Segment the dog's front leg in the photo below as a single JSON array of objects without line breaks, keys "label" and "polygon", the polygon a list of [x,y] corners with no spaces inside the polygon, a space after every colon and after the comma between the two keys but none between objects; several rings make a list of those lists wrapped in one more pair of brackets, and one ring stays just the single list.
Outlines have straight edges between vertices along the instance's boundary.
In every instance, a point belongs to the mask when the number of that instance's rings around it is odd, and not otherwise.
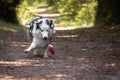
[{"label": "dog's front leg", "polygon": [[36,44],[32,42],[30,46],[26,49],[24,51],[25,53],[29,52],[38,46]]},{"label": "dog's front leg", "polygon": [[45,58],[49,58],[48,53],[48,48],[45,48],[44,57]]}]

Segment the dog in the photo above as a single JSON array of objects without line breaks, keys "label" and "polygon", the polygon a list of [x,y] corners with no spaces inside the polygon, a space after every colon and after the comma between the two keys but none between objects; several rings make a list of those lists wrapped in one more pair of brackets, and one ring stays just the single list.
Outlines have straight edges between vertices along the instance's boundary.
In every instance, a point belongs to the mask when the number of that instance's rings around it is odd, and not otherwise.
[{"label": "dog", "polygon": [[26,49],[23,51],[26,53],[28,53],[33,50],[33,55],[36,55],[43,54],[44,58],[46,58],[53,57],[54,53],[53,45],[52,44],[52,40],[55,33],[54,25],[53,21],[46,18],[39,16],[34,17],[31,21],[29,21],[25,24],[30,26],[29,30],[27,30],[27,33],[29,37],[31,42],[30,46]]}]

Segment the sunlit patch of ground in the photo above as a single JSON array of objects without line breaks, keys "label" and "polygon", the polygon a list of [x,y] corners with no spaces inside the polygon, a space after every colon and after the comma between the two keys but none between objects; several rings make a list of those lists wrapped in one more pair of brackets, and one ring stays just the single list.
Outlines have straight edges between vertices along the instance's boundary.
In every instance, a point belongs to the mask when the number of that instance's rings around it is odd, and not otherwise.
[{"label": "sunlit patch of ground", "polygon": [[31,56],[29,58],[29,55],[23,52],[25,48],[29,46],[30,42],[28,41],[25,33],[24,30],[14,29],[17,31],[12,31],[12,30],[9,32],[4,40],[5,44],[0,45],[0,50],[1,48],[0,55],[0,80],[120,80],[120,54],[119,56],[120,50],[120,43],[119,45],[120,40],[118,36],[119,36],[119,28],[118,28],[114,26],[112,28],[108,29],[103,29],[92,27],[94,28],[81,28],[77,29],[72,27],[63,27],[57,26],[56,28],[56,32],[55,37],[53,41],[53,43],[55,51],[55,59],[45,59],[42,57],[35,56],[37,57]]},{"label": "sunlit patch of ground", "polygon": [[33,57],[28,55],[23,52],[26,47],[29,46],[29,42],[25,36],[25,35],[24,31],[18,31],[9,33],[7,39],[6,38],[7,47],[6,45],[2,46],[2,50],[3,49],[0,53],[0,79],[13,80],[80,80],[78,79],[85,80],[90,80],[88,79],[95,80],[99,80],[97,79],[104,80],[119,80],[119,73],[120,75],[119,68],[120,64],[119,63],[119,53],[119,44],[115,44],[115,38],[114,40],[114,44],[112,41],[113,37],[110,41],[105,38],[110,38],[107,33],[103,37],[103,30],[99,32],[94,28],[83,28],[81,29],[73,29],[67,30],[69,29],[56,30],[56,34],[53,43],[55,51],[55,59],[45,59],[42,57]]}]

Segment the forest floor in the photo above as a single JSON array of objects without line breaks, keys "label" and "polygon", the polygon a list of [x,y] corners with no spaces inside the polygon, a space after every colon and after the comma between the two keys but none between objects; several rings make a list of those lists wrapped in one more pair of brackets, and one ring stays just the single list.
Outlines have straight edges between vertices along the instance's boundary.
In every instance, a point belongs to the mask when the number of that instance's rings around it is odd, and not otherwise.
[{"label": "forest floor", "polygon": [[108,28],[104,28],[95,27],[78,29],[70,30],[56,30],[56,32],[55,37],[53,41],[55,52],[55,59],[46,59],[42,57],[28,56],[30,55],[23,53],[24,49],[28,47],[30,43],[27,39],[26,36],[24,29],[20,29],[16,31],[12,31],[8,32],[4,42],[0,44],[0,80],[120,80],[120,25],[115,25]]}]

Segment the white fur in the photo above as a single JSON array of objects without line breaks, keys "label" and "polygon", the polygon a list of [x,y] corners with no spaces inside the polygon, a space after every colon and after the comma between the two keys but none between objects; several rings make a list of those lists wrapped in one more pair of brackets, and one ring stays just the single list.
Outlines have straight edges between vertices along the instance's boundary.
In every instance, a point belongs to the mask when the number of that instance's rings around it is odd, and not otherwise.
[{"label": "white fur", "polygon": [[[33,53],[34,55],[43,54],[45,59],[46,58],[48,57],[48,52],[47,45],[50,44],[50,39],[52,39],[52,36],[53,38],[55,32],[54,27],[52,30],[48,24],[46,24],[46,18],[42,18],[44,19],[40,19],[38,20],[34,22],[37,23],[37,21],[39,22],[42,21],[42,24],[40,25],[41,31],[40,29],[36,29],[36,28],[37,27],[35,23],[32,31],[32,33],[33,39],[32,37],[32,42],[28,48],[23,51],[25,52],[29,52],[33,50],[35,51]],[[44,39],[45,38],[47,39]]]}]

